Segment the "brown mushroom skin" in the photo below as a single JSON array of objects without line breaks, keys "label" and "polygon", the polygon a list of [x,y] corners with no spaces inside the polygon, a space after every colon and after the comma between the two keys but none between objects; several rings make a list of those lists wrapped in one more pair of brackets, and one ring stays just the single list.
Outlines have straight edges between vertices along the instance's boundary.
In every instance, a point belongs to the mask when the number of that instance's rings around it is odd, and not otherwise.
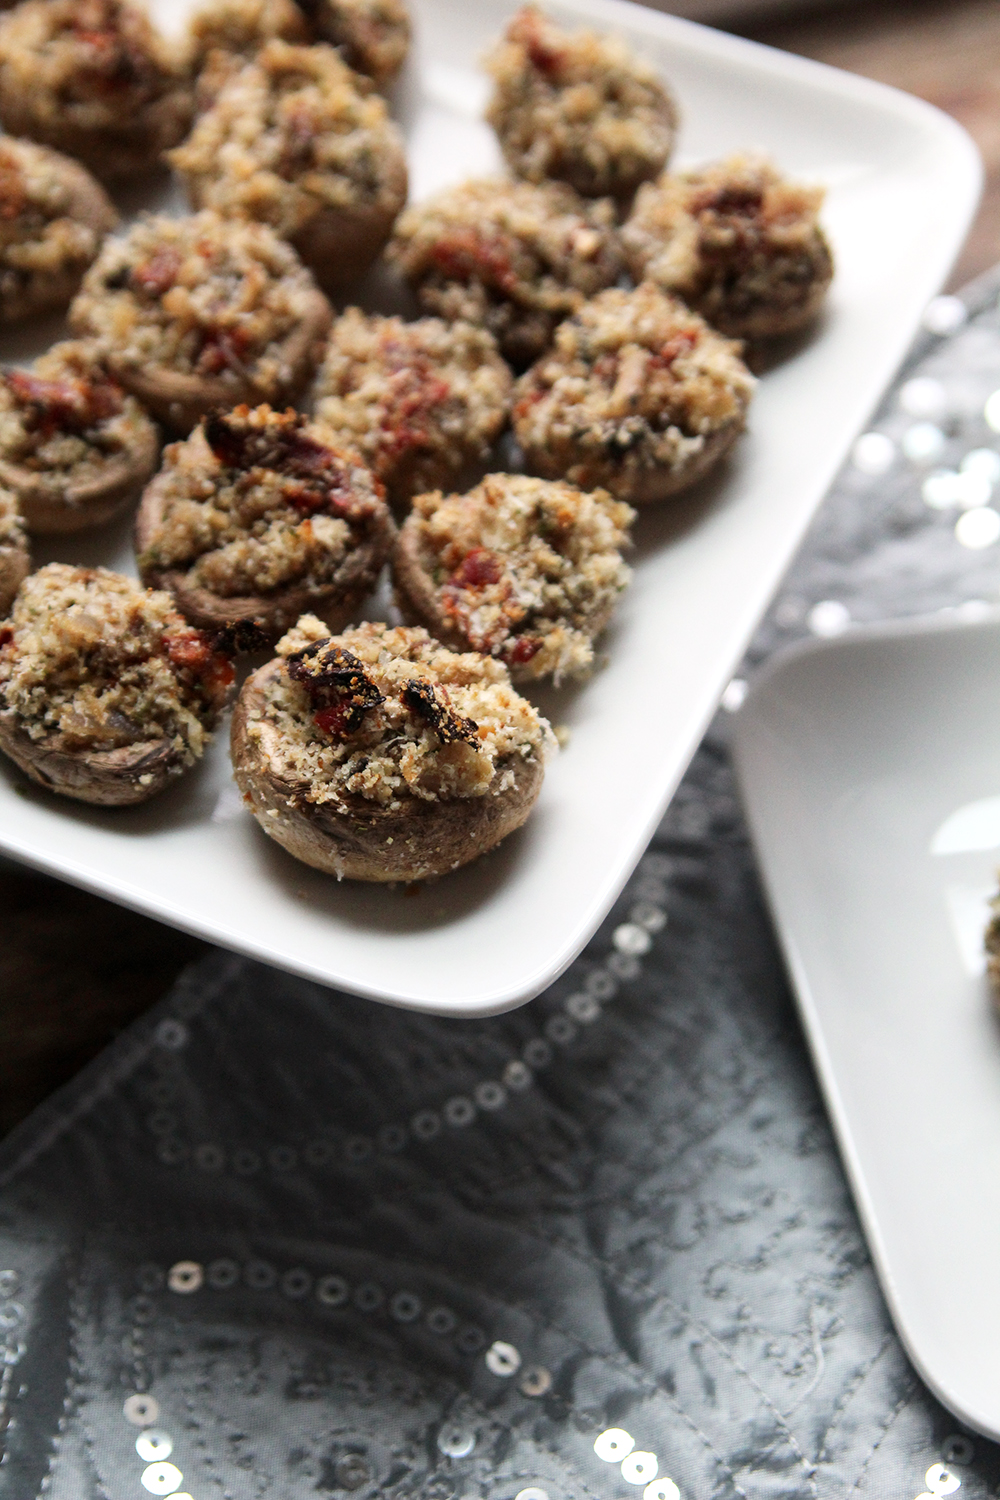
[{"label": "brown mushroom skin", "polygon": [[[322,209],[290,240],[301,259],[312,271],[323,291],[338,301],[377,258],[390,238],[399,208],[373,203],[352,209],[346,207]],[[385,191],[398,206],[405,202],[408,190],[408,174],[405,159],[401,154],[392,164],[385,185]]]},{"label": "brown mushroom skin", "polygon": [[108,522],[135,502],[156,465],[159,452],[159,436],[151,423],[137,434],[138,440],[133,450],[109,459],[101,474],[86,482],[66,485],[53,476],[40,474],[23,466],[0,459],[0,483],[16,493],[26,527],[34,534],[68,534]]},{"label": "brown mushroom skin", "polygon": [[18,724],[16,715],[9,710],[0,710],[0,749],[33,781],[51,791],[86,803],[104,806],[126,806],[140,803],[157,794],[187,769],[186,762],[171,738],[163,738],[103,751],[69,750],[62,742],[63,736],[48,737],[42,741],[34,741]]},{"label": "brown mushroom skin", "polygon": [[232,758],[236,782],[263,830],[299,861],[337,877],[372,882],[409,882],[441,876],[467,863],[498,844],[526,820],[540,790],[545,770],[540,759],[515,757],[497,766],[498,777],[508,768],[513,772],[514,783],[498,794],[434,802],[411,797],[395,812],[358,797],[348,811],[308,803],[303,796],[305,788],[273,774],[267,752],[267,740],[278,732],[263,720],[258,722],[259,742],[248,736],[251,715],[264,712],[266,684],[286,668],[279,658],[259,669],[245,683],[233,714],[231,737]]},{"label": "brown mushroom skin", "polygon": [[168,480],[161,472],[147,486],[136,517],[135,542],[142,580],[148,587],[165,590],[173,596],[179,610],[195,626],[210,629],[245,620],[255,622],[268,637],[276,641],[306,612],[315,614],[336,634],[353,620],[361,603],[371,592],[395,541],[396,527],[386,506],[374,517],[367,538],[347,556],[335,579],[321,590],[303,585],[286,588],[267,596],[224,597],[190,583],[186,573],[179,569],[160,569],[143,564],[143,558],[161,527]]}]

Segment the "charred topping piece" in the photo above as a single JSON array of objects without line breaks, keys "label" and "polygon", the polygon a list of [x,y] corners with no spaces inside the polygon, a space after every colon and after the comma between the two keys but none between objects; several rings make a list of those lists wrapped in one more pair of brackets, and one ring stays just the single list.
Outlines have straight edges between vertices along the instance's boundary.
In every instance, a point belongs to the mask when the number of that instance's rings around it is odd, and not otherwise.
[{"label": "charred topping piece", "polygon": [[365,672],[362,662],[349,651],[327,640],[318,642],[288,657],[286,663],[289,676],[305,688],[315,709],[314,722],[324,732],[339,736],[355,732],[360,726],[366,712],[384,702],[384,697]]},{"label": "charred topping piece", "polygon": [[401,700],[409,710],[424,720],[437,735],[443,744],[462,742],[475,746],[479,744],[478,727],[473,720],[456,713],[440,700],[432,683],[421,679],[413,679],[402,691]]},{"label": "charred topping piece", "polygon": [[278,422],[256,427],[248,424],[249,408],[241,405],[231,413],[212,413],[205,420],[205,439],[222,465],[245,472],[257,467],[285,475],[290,482],[285,496],[292,506],[306,516],[326,509],[347,520],[358,520],[371,512],[371,502],[352,491],[337,453],[303,431],[308,418],[290,408]]},{"label": "charred topping piece", "polygon": [[63,431],[81,432],[118,414],[122,407],[123,392],[120,386],[108,376],[100,382],[68,377],[62,380],[42,379],[25,370],[14,368],[3,372],[2,378],[16,401],[27,410],[32,427],[52,432]]},{"label": "charred topping piece", "polygon": [[271,638],[262,622],[258,620],[243,619],[231,622],[221,628],[215,638],[214,649],[221,654],[231,657],[241,653],[251,653],[261,651],[270,644]]}]

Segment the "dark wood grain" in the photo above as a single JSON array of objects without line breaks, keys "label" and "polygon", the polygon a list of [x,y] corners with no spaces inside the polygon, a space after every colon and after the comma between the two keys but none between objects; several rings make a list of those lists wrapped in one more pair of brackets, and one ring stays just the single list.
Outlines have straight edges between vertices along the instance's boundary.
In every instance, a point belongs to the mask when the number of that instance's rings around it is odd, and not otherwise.
[{"label": "dark wood grain", "polygon": [[[54,881],[0,870],[0,1131],[9,1128],[107,1043],[115,1033],[165,993],[182,967],[204,949],[197,941]],[[909,0],[905,3],[842,5],[744,30],[742,34],[910,90],[958,118],[977,141],[986,163],[987,183],[982,209],[952,278],[955,286],[1000,260],[1000,5],[991,0]]]}]

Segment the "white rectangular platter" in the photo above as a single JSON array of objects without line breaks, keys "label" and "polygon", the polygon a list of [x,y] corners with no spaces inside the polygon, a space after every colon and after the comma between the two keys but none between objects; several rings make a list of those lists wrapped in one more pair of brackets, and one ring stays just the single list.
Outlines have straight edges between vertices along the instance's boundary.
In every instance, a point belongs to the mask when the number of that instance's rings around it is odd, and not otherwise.
[{"label": "white rectangular platter", "polygon": [[[821,181],[830,189],[824,217],[838,262],[829,311],[813,337],[763,380],[736,456],[697,496],[643,517],[637,529],[635,579],[605,640],[606,667],[582,688],[545,696],[543,707],[571,732],[568,747],[550,767],[538,806],[526,827],[491,856],[409,898],[400,891],[336,883],[298,865],[265,838],[237,801],[222,734],[197,773],[145,809],[105,811],[72,805],[31,789],[7,767],[0,771],[0,847],[19,858],[218,943],[275,965],[391,1003],[442,1013],[482,1016],[515,1006],[539,992],[571,962],[605,916],[658,822],[755,624],[851,441],[902,357],[924,306],[947,274],[977,200],[981,172],[973,146],[958,126],[930,107],[884,87],[618,0],[577,0],[549,7],[562,22],[617,31],[664,71],[684,111],[679,161],[693,162],[748,147],[767,150],[790,172]],[[395,102],[408,134],[413,198],[500,165],[495,141],[480,117],[488,89],[477,62],[514,7],[503,0],[416,0],[416,56]],[[127,528],[49,549],[43,556],[132,568]],[[0,350],[9,359],[31,352],[21,336]],[[160,16],[176,27],[180,6],[161,0]]]},{"label": "white rectangular platter", "polygon": [[737,719],[737,765],[757,851],[818,1070],[880,1280],[900,1335],[917,1369],[943,1403],[971,1428],[1000,1439],[1000,1028],[985,982],[983,938],[1000,857],[1000,616],[977,624],[903,624],[861,629],[838,641],[799,649],[777,662],[755,688]]}]

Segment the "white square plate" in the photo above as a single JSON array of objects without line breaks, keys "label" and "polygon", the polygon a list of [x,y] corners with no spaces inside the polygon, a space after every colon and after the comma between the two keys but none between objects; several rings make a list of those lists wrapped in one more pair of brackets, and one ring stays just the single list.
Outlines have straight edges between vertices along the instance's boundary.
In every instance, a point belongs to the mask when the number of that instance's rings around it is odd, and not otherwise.
[{"label": "white square plate", "polygon": [[1000,1022],[988,994],[982,941],[1000,857],[1000,616],[980,623],[904,622],[854,631],[837,641],[798,648],[778,660],[759,681],[737,719],[736,760],[755,843],[813,1053],[880,1280],[900,1336],[922,1377],[950,1410],[982,1434],[1000,1439]]},{"label": "white square plate", "polygon": [[[146,808],[101,812],[35,791],[7,767],[0,771],[0,847],[21,859],[218,943],[302,974],[392,1003],[443,1013],[484,1016],[517,1005],[539,992],[573,960],[606,914],[647,842],[690,759],[727,679],[849,444],[899,363],[926,303],[947,274],[977,200],[981,168],[961,128],[927,105],[879,85],[617,0],[578,0],[550,7],[564,23],[616,30],[661,67],[679,97],[684,119],[679,159],[690,162],[749,147],[770,151],[787,170],[828,184],[825,218],[838,264],[828,312],[814,336],[762,381],[751,415],[751,429],[729,464],[696,496],[645,515],[638,526],[635,579],[604,642],[609,665],[581,689],[545,696],[543,707],[572,733],[569,747],[552,765],[530,823],[493,855],[407,899],[400,891],[336,883],[299,865],[264,837],[235,797],[223,734],[195,774]],[[514,7],[503,0],[416,0],[417,57],[396,99],[409,136],[413,197],[500,165],[495,141],[480,117],[488,86],[476,63]],[[45,552],[44,556],[133,568],[126,527]],[[160,15],[177,24],[179,3],[161,0]],[[26,342],[8,338],[5,357],[24,357]]]}]

